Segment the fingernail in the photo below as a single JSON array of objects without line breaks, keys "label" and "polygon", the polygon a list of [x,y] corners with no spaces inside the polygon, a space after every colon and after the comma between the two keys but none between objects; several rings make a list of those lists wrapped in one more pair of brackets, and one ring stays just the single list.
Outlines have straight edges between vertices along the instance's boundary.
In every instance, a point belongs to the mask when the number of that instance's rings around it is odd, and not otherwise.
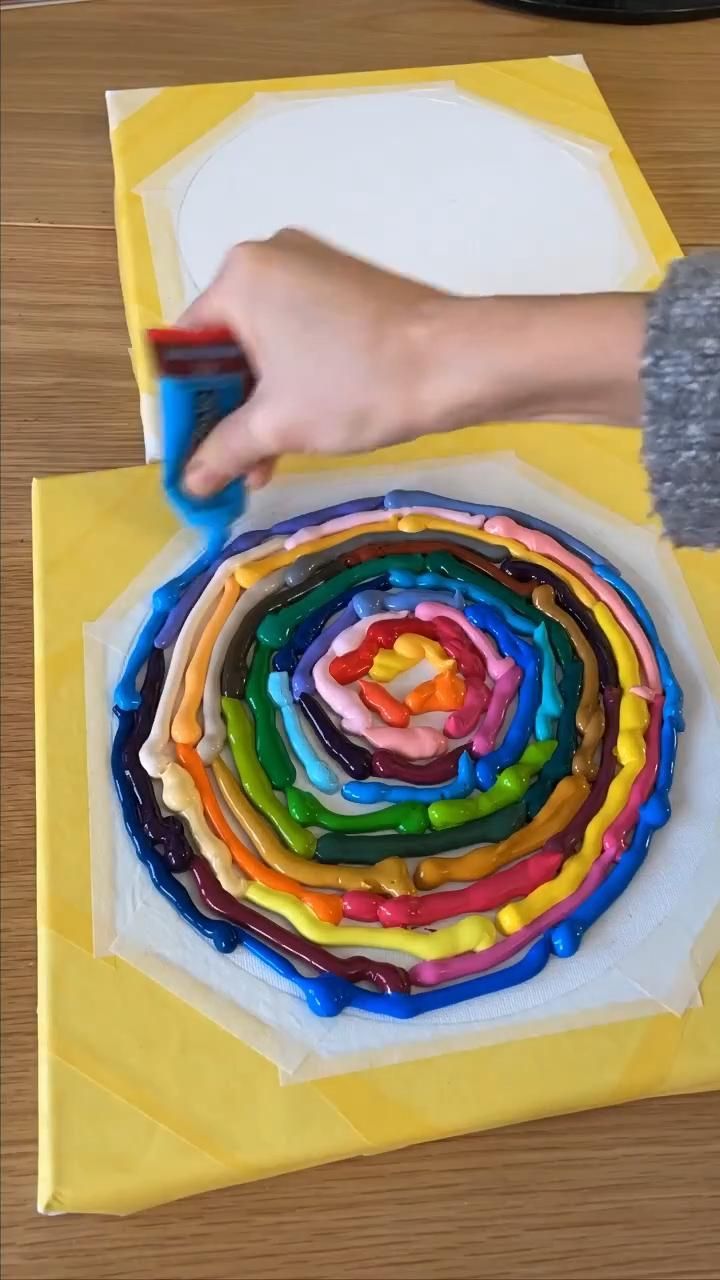
[{"label": "fingernail", "polygon": [[186,467],[183,478],[183,489],[188,493],[194,496],[201,497],[208,496],[219,487],[219,480],[213,471],[201,459],[193,458]]}]

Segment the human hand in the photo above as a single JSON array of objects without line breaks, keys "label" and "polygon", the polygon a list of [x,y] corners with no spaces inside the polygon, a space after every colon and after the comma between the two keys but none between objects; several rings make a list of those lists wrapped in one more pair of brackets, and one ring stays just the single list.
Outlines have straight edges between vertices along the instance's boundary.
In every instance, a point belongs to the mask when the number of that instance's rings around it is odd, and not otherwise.
[{"label": "human hand", "polygon": [[645,327],[645,304],[641,295],[619,294],[554,297],[467,298],[448,295],[353,259],[299,231],[283,231],[266,242],[239,244],[229,254],[217,278],[180,319],[184,327],[221,325],[231,330],[253,368],[257,383],[247,402],[212,430],[187,464],[184,481],[188,493],[206,497],[242,474],[252,488],[266,483],[282,453],[345,453],[366,451],[474,423],[520,420],[577,420],[636,424],[640,416],[640,369]]},{"label": "human hand", "polygon": [[257,386],[248,401],[211,431],[189,463],[184,477],[187,490],[199,496],[214,492],[241,473],[255,487],[266,482],[278,457],[284,453],[364,451],[413,437],[430,426],[431,410],[428,401],[427,334],[445,297],[432,290],[349,257],[299,232],[285,230],[266,242],[241,244],[231,251],[214,283],[189,309],[180,323],[188,327],[222,324],[232,331],[256,374]]}]

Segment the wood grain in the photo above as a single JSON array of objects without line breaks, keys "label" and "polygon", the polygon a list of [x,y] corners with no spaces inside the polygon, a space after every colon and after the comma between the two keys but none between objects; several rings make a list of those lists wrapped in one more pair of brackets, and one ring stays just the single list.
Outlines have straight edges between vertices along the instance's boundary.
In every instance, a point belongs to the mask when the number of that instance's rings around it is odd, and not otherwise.
[{"label": "wood grain", "polygon": [[[141,462],[143,453],[116,270],[111,177],[102,91],[107,87],[584,51],[684,246],[720,243],[720,91],[717,74],[720,23],[628,31],[534,20],[458,0],[93,0],[87,3],[3,15],[3,211],[3,229],[2,654],[2,1166],[2,1273],[5,1280],[205,1279],[241,1276],[248,1280],[386,1280],[521,1280],[562,1275],[571,1280],[718,1280],[720,1269],[720,1094],[670,1099],[517,1127],[287,1177],[171,1206],[127,1220],[42,1219],[35,1216],[35,1034],[32,635],[29,483],[32,475]],[[359,1211],[365,1224],[358,1238],[348,1224]]]},{"label": "wood grain", "polygon": [[559,22],[484,6],[470,0],[196,0],[96,0],[92,3],[4,14],[3,219],[16,222],[103,226],[112,225],[112,178],[103,95],[110,88],[368,69],[583,52],[682,244],[720,240],[720,76],[720,21],[676,26],[627,28]]}]

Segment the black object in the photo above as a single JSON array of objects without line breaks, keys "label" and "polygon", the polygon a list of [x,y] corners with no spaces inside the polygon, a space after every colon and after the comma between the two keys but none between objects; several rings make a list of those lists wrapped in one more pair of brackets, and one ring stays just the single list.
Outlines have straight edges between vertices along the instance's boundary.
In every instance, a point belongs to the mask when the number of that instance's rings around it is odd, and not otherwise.
[{"label": "black object", "polygon": [[720,17],[720,3],[716,0],[493,0],[493,3],[539,15],[570,19],[620,23],[647,23],[684,21],[703,18]]}]

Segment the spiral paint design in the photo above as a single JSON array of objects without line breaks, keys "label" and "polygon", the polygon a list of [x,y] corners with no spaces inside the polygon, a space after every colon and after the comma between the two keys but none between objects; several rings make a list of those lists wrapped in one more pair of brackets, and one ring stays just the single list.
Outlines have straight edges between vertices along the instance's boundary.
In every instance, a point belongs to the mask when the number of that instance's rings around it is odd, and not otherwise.
[{"label": "spiral paint design", "polygon": [[573,956],[587,930],[618,899],[648,854],[653,834],[667,820],[678,733],[682,730],[682,692],[644,604],[613,566],[576,539],[522,513],[418,492],[396,491],[314,512],[238,537],[156,591],[117,688],[112,772],[127,831],[156,888],[197,932],[223,953],[244,945],[295,987],[316,1014],[331,1017],[347,1006],[405,1019],[532,980],[552,959]]}]

